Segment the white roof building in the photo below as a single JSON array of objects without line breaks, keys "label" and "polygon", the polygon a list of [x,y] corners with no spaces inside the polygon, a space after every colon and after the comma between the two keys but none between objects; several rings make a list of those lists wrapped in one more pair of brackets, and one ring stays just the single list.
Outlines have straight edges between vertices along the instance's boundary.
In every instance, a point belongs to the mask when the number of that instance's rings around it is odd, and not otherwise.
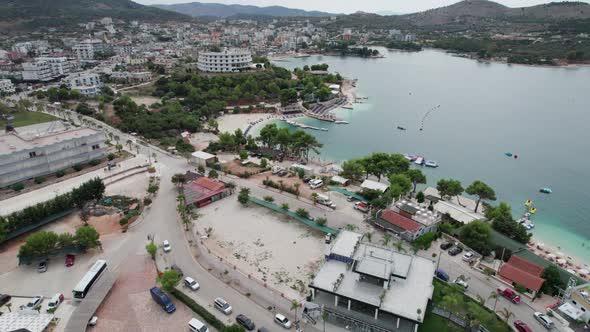
[{"label": "white roof building", "polygon": [[363,189],[376,190],[383,192],[384,192],[389,188],[389,184],[382,183],[368,179],[367,179],[359,186]]}]

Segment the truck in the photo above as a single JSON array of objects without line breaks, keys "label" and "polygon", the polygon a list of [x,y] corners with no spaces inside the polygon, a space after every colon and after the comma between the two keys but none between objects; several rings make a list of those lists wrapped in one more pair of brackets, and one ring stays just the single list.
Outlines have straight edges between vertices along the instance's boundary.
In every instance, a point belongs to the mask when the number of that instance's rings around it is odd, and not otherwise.
[{"label": "truck", "polygon": [[174,305],[170,299],[161,289],[157,287],[154,287],[150,289],[150,291],[151,295],[155,302],[159,304],[167,313],[171,313],[175,311],[176,309],[175,305]]},{"label": "truck", "polygon": [[519,304],[521,301],[521,299],[519,295],[513,290],[509,288],[497,288],[497,290],[498,294],[508,299],[512,302],[516,304]]}]

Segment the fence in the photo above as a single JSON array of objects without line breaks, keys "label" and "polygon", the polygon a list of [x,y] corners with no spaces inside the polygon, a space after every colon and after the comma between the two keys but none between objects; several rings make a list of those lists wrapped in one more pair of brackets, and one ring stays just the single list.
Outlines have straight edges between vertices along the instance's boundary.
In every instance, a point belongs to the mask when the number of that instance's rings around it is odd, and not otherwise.
[{"label": "fence", "polygon": [[2,241],[0,241],[0,244],[8,241],[26,233],[35,229],[42,226],[52,222],[58,219],[68,215],[76,209],[69,209],[50,216],[44,219],[37,223],[29,225],[25,227],[20,228],[17,230],[6,235]]},{"label": "fence", "polygon": [[475,332],[490,332],[484,326],[480,325],[476,325],[472,326],[470,322],[466,317],[456,314],[441,307],[433,306],[431,310],[432,313],[449,320],[466,331]]}]

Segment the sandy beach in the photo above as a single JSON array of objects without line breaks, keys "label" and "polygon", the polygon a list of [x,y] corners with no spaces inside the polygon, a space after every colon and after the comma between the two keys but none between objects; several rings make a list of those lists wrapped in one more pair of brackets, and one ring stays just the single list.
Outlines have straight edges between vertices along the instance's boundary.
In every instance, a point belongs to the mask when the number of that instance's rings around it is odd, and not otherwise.
[{"label": "sandy beach", "polygon": [[270,121],[279,119],[281,117],[273,113],[252,113],[248,114],[229,114],[221,116],[217,119],[218,123],[218,127],[220,132],[228,132],[233,133],[237,129],[241,129],[244,133],[250,126],[250,131],[255,127],[261,127]]}]

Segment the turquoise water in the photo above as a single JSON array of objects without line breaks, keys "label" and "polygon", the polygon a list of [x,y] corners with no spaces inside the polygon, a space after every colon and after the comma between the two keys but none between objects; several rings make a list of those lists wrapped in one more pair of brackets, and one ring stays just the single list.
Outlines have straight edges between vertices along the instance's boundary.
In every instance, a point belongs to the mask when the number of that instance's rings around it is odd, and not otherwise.
[{"label": "turquoise water", "polygon": [[[531,198],[538,210],[533,219],[536,225],[533,235],[546,243],[561,247],[567,253],[582,258],[590,258],[590,205],[590,131],[590,68],[545,68],[484,63],[451,56],[439,51],[429,50],[418,53],[391,52],[385,51],[386,59],[317,56],[276,62],[281,66],[291,69],[307,64],[328,63],[331,71],[336,71],[348,78],[358,78],[357,95],[369,97],[364,104],[354,104],[354,110],[339,110],[335,114],[351,123],[345,126],[308,119],[301,121],[307,124],[328,128],[329,132],[311,131],[324,145],[320,158],[340,161],[380,151],[419,154],[440,164],[438,169],[424,169],[432,186],[441,178],[455,178],[463,181],[464,187],[478,179],[490,184],[496,191],[498,198],[511,204],[516,218],[524,212],[524,201]],[[437,105],[441,106],[426,118],[423,131],[419,131],[424,114]],[[551,187],[554,193],[548,196],[537,191],[542,187]],[[504,152],[517,153],[518,159],[505,157]],[[407,131],[396,130],[397,125],[406,127]]]}]

